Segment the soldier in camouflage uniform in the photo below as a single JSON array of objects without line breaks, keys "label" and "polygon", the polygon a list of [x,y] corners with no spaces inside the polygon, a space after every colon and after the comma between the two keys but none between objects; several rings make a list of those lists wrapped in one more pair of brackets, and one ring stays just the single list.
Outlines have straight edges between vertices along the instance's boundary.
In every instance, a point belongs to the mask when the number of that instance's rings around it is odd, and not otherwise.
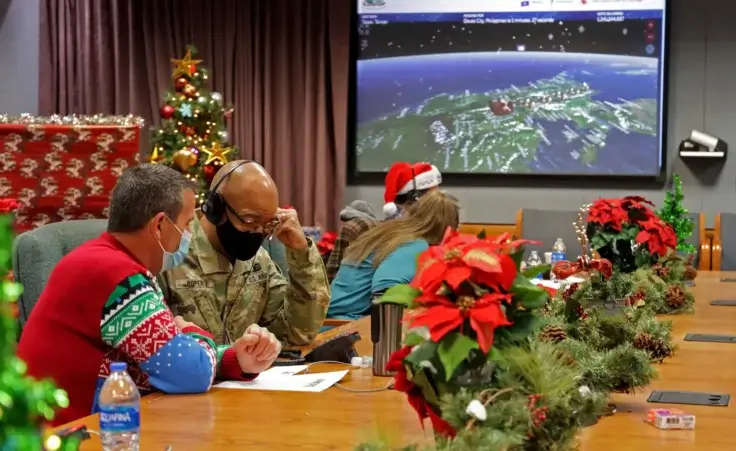
[{"label": "soldier in camouflage uniform", "polygon": [[[223,179],[217,191],[221,196],[226,207],[219,224],[212,224],[200,210],[191,225],[192,241],[188,255],[182,264],[159,275],[159,283],[173,313],[210,332],[218,344],[228,344],[235,338],[241,336],[249,325],[254,324],[265,327],[284,343],[302,346],[314,340],[324,320],[330,300],[329,285],[321,256],[315,244],[304,235],[295,210],[278,209],[278,191],[269,174],[255,162],[234,161],[227,164],[219,171],[212,183],[213,188]],[[284,277],[265,249],[260,246],[267,239],[278,239],[285,245],[289,278]],[[236,167],[228,177],[224,175]]]}]

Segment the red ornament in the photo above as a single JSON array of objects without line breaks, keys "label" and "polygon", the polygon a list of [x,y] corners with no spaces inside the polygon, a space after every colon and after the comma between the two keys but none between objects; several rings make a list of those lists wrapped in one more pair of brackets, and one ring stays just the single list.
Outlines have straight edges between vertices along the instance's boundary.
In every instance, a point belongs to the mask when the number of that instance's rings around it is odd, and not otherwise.
[{"label": "red ornament", "polygon": [[187,84],[188,84],[188,80],[184,77],[180,77],[175,80],[175,89],[178,91],[182,91]]},{"label": "red ornament", "polygon": [[215,160],[209,164],[205,165],[203,169],[203,174],[205,181],[209,184],[211,184],[215,176],[218,171],[222,166],[222,164],[219,160]]},{"label": "red ornament", "polygon": [[169,105],[165,105],[161,107],[160,111],[160,115],[162,119],[171,119],[173,116],[175,112],[175,108],[173,106]]}]

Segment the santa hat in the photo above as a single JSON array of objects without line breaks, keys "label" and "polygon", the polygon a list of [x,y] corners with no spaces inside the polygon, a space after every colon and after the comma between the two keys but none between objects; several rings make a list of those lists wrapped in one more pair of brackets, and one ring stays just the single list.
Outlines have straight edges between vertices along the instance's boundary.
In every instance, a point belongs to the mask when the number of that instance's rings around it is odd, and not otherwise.
[{"label": "santa hat", "polygon": [[420,191],[435,187],[441,184],[442,179],[441,174],[436,167],[428,163],[423,162],[412,164],[405,162],[396,162],[389,170],[385,179],[385,187],[383,211],[387,218],[393,216],[397,213],[398,209],[394,202],[397,196],[408,193],[411,191]]}]

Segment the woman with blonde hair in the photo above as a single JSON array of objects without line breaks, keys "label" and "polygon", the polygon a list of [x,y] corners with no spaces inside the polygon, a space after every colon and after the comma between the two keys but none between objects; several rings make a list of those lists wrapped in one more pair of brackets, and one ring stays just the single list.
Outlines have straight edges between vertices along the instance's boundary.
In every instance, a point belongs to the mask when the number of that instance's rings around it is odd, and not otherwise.
[{"label": "woman with blonde hair", "polygon": [[441,241],[448,227],[457,228],[459,221],[459,206],[457,200],[448,194],[438,191],[431,191],[422,196],[418,201],[407,208],[406,214],[394,220],[383,222],[361,235],[349,246],[331,287],[331,300],[327,316],[331,318],[351,320],[361,318],[369,313],[372,297],[397,284],[409,283],[415,275],[418,255],[425,250]]}]

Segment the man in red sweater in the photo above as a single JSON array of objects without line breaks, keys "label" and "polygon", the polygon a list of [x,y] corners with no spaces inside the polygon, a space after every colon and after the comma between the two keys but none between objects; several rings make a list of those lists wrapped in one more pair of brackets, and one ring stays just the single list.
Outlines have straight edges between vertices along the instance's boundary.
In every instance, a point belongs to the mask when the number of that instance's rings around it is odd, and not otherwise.
[{"label": "man in red sweater", "polygon": [[109,372],[111,362],[127,362],[129,372],[143,395],[158,390],[168,393],[203,393],[210,388],[215,378],[248,380],[269,367],[280,352],[280,342],[264,328],[252,324],[231,346],[217,346],[209,333],[172,315],[156,282],[155,274],[181,263],[187,253],[190,239],[189,225],[195,214],[195,186],[176,171],[163,165],[147,164],[125,170],[111,195],[108,231],[71,252],[57,264],[24,329],[17,353],[27,364],[29,374],[37,378],[50,378],[67,391],[71,405],[57,414],[53,425],[60,425],[98,411],[97,395]]}]

